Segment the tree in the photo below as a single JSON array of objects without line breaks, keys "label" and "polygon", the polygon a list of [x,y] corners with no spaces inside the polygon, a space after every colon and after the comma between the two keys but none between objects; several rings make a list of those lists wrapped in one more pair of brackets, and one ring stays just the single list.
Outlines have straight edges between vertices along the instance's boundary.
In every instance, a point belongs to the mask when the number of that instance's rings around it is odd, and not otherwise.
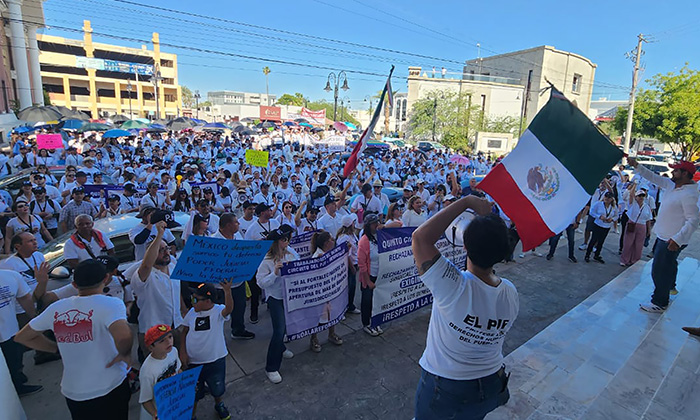
[{"label": "tree", "polygon": [[[670,145],[674,151],[682,154],[683,159],[692,159],[700,150],[700,71],[690,69],[686,66],[677,73],[658,74],[648,81],[650,88],[641,90],[635,101],[632,130],[632,135],[652,137]],[[628,112],[621,107],[618,111],[613,126],[620,131],[624,130]]]},{"label": "tree", "polygon": [[182,87],[181,85],[182,107],[185,108],[193,108],[195,107],[195,103],[194,96],[192,92],[188,87],[183,85]]},{"label": "tree", "polygon": [[275,102],[279,105],[287,105],[300,106],[304,106],[305,102],[308,102],[308,99],[303,96],[303,94],[297,92],[292,95],[285,93]]}]

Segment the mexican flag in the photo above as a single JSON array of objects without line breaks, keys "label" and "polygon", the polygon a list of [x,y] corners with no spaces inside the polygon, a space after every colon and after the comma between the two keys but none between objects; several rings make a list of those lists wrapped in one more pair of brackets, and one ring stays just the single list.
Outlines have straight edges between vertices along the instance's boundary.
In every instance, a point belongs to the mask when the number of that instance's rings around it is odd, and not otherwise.
[{"label": "mexican flag", "polygon": [[595,127],[589,118],[559,92],[552,88],[550,99],[535,117],[520,139],[514,150],[479,183],[479,187],[493,198],[505,213],[515,224],[525,251],[532,249],[551,237],[565,230],[588,201],[610,169],[622,158],[623,152]]}]

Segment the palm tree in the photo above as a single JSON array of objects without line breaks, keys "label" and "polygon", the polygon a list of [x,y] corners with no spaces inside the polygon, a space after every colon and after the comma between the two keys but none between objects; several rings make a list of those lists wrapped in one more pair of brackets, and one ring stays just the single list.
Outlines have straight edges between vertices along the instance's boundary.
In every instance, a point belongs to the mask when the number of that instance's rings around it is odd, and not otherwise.
[{"label": "palm tree", "polygon": [[269,84],[268,75],[269,75],[271,71],[269,67],[265,66],[262,71],[263,71],[263,73],[266,77],[266,87],[267,101],[267,105],[270,105],[269,92]]}]

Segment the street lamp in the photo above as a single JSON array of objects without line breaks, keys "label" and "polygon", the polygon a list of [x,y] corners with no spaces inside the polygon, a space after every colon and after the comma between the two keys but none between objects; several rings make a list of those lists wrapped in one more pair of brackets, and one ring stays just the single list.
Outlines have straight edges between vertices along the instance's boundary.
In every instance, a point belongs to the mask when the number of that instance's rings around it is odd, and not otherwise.
[{"label": "street lamp", "polygon": [[131,98],[132,92],[132,85],[130,79],[128,79],[127,86],[127,90],[129,97],[129,119],[133,119],[132,106]]},{"label": "street lamp", "polygon": [[198,110],[199,112],[198,104],[199,98],[200,100],[201,96],[198,90],[196,90],[194,96],[194,98],[196,102],[196,118],[199,119]]},{"label": "street lamp", "polygon": [[337,76],[333,71],[328,76],[327,83],[324,89],[327,92],[334,91],[334,116],[333,120],[336,121],[337,114],[338,90],[341,80],[342,80],[342,85],[340,88],[346,91],[349,89],[347,81],[347,77],[345,71],[340,71]]},{"label": "street lamp", "polygon": [[162,81],[164,77],[161,77],[161,73],[160,70],[156,70],[154,74],[151,78],[150,81],[153,83],[154,87],[154,97],[156,104],[156,110],[155,119],[157,120],[161,118],[159,118],[159,114],[160,108],[159,110],[158,91],[158,82]]}]

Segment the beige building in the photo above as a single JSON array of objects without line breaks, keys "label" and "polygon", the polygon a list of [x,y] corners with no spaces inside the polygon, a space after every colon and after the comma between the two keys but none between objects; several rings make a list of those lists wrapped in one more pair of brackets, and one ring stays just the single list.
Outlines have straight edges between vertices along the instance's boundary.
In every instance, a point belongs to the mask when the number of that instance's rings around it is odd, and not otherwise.
[{"label": "beige building", "polygon": [[77,40],[38,34],[39,60],[41,67],[41,76],[44,88],[49,94],[52,104],[89,112],[94,118],[105,117],[114,114],[123,114],[133,118],[144,117],[167,119],[181,115],[181,89],[178,83],[177,55],[161,52],[158,32],[152,34],[152,50],[144,45],[139,49],[92,42],[91,22],[85,19],[83,40]]},{"label": "beige building", "polygon": [[463,79],[486,80],[493,78],[508,78],[516,81],[527,90],[527,99],[524,104],[522,111],[528,124],[549,99],[549,95],[540,96],[539,91],[549,86],[548,80],[587,115],[589,111],[594,80],[596,65],[585,57],[569,52],[558,50],[551,46],[541,46],[533,48],[489,57],[479,58],[467,61],[463,73]]}]

